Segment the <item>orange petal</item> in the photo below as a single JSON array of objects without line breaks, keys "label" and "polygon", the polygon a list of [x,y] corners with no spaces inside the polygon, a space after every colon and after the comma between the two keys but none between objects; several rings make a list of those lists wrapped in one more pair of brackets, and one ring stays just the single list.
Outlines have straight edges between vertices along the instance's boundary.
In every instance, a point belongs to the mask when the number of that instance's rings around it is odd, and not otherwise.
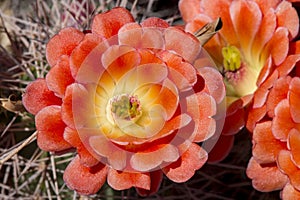
[{"label": "orange petal", "polygon": [[229,8],[232,1],[226,0],[210,1],[212,0],[201,0],[201,4],[202,8],[205,12],[205,14],[209,16],[213,19],[218,19],[216,18],[221,17],[223,25],[223,26],[219,33],[226,39],[227,44],[235,45],[238,44],[237,38],[233,25],[230,14],[230,10]]},{"label": "orange petal", "polygon": [[275,31],[276,25],[276,16],[274,10],[275,9],[271,9],[269,7],[266,13],[264,13],[264,14],[258,31],[255,36],[252,47],[252,51],[255,52],[261,52],[261,51],[266,44],[271,38]]},{"label": "orange petal", "polygon": [[286,76],[294,69],[296,64],[300,61],[300,55],[298,54],[294,55],[291,55],[286,58],[276,69],[278,70],[280,78],[281,77]]},{"label": "orange petal", "polygon": [[284,173],[289,177],[290,181],[291,184],[298,190],[300,190],[300,170],[293,162],[291,156],[292,158],[291,152],[286,150],[283,150],[279,153],[277,162],[279,167],[282,171]]},{"label": "orange petal", "polygon": [[98,119],[100,113],[96,114],[95,103],[94,99],[96,92],[95,86],[91,85],[86,85],[86,86],[76,83],[72,83],[74,84],[68,86],[66,90],[65,96],[63,100],[62,107],[62,118],[65,123],[70,127],[74,129],[78,129],[84,127],[95,128],[95,127],[99,128]]},{"label": "orange petal", "polygon": [[258,163],[254,158],[251,158],[248,164],[247,170],[246,173],[249,178],[252,179],[252,184],[255,189],[262,192],[269,192],[282,189],[286,184],[288,180],[288,177],[282,173],[280,171],[276,165],[269,165],[263,166]]},{"label": "orange petal", "polygon": [[185,22],[188,22],[194,19],[194,17],[200,14],[200,1],[202,0],[180,0],[178,6],[182,17]]},{"label": "orange petal", "polygon": [[289,100],[289,102],[291,110],[291,115],[294,122],[299,123],[300,123],[300,100],[299,102],[300,96],[300,78],[296,77],[295,78],[294,77],[290,83]]},{"label": "orange petal", "polygon": [[186,60],[192,63],[193,63],[195,59],[196,59],[200,52],[201,48],[199,40],[193,35],[189,33],[187,33],[182,30],[172,27],[170,27],[165,30],[165,37],[166,47],[165,45],[166,50],[172,50],[174,51],[181,56]]},{"label": "orange petal", "polygon": [[119,44],[122,45],[126,45],[134,47],[138,49],[148,48],[149,49],[163,49],[164,47],[164,41],[162,33],[159,29],[151,28],[141,28],[141,26],[136,23],[128,23],[121,28],[118,33]]},{"label": "orange petal", "polygon": [[85,166],[91,167],[99,163],[99,159],[97,159],[95,155],[92,155],[90,151],[86,149],[86,148],[82,142],[82,141],[77,131],[68,127],[66,127],[63,136],[64,140],[65,140],[72,145],[72,146],[77,148],[77,152],[78,154],[80,159],[80,163]]},{"label": "orange petal", "polygon": [[225,159],[229,154],[233,146],[235,136],[233,135],[225,135],[221,134],[217,142],[209,153],[208,158],[208,162],[211,163],[216,163],[221,161]]},{"label": "orange petal", "polygon": [[262,59],[267,59],[271,53],[275,65],[278,65],[282,63],[285,59],[288,53],[289,44],[288,35],[288,30],[284,27],[278,27],[272,37],[265,47],[261,55]]},{"label": "orange petal", "polygon": [[124,150],[120,148],[105,137],[101,135],[97,135],[99,136],[93,136],[89,138],[89,144],[92,148],[99,156],[107,158],[108,160],[109,165],[114,169],[119,170],[123,170],[125,169],[127,164],[127,159],[126,161],[127,154],[126,150]]},{"label": "orange petal", "polygon": [[270,8],[275,9],[282,0],[275,0],[265,1],[255,0],[255,1],[260,7],[263,12],[264,13],[268,12],[268,11]]},{"label": "orange petal", "polygon": [[139,152],[133,155],[130,161],[132,168],[138,171],[146,172],[147,171],[152,170],[159,166],[165,162],[168,163],[176,161],[179,157],[179,153],[177,148],[170,144],[165,144],[167,145],[157,145],[156,149],[152,151],[149,148],[148,152]]},{"label": "orange petal", "polygon": [[287,141],[288,135],[291,129],[292,129],[295,127],[295,123],[293,121],[291,117],[290,111],[290,107],[287,99],[283,100],[282,100],[275,109],[275,116],[272,123],[272,130],[274,137],[282,141]]},{"label": "orange petal", "polygon": [[[70,66],[72,74],[73,77],[78,80],[79,79],[85,81],[89,80],[91,79],[95,81],[96,79],[100,77],[94,77],[100,74],[99,70],[103,69],[103,67],[101,67],[101,63],[100,59],[99,59],[104,51],[108,48],[107,44],[102,37],[96,34],[90,34],[90,33],[85,35],[83,39],[73,51],[70,57]],[[78,76],[78,74],[79,69],[80,70],[80,74]]]},{"label": "orange petal", "polygon": [[61,105],[61,99],[56,96],[53,92],[48,89],[45,79],[37,79],[26,87],[25,93],[22,98],[22,101],[25,108],[31,113],[35,115],[42,109],[45,107],[52,105]]},{"label": "orange petal", "polygon": [[51,38],[46,47],[46,56],[47,60],[50,65],[50,66],[54,66],[62,55],[70,55],[75,47],[79,44],[82,39],[83,39],[84,35],[82,32],[74,28],[69,27],[63,29],[57,34],[53,37]]},{"label": "orange petal", "polygon": [[136,189],[137,191],[140,196],[149,196],[156,193],[158,191],[163,178],[163,174],[161,170],[156,170],[158,171],[150,172],[150,176],[151,182],[150,190],[147,190],[140,188],[137,187]]},{"label": "orange petal", "polygon": [[246,54],[250,53],[251,46],[257,32],[258,32],[262,19],[262,15],[261,11],[259,7],[255,2],[251,1],[233,1],[230,6],[230,14],[237,37],[240,43],[241,47]]},{"label": "orange petal", "polygon": [[75,129],[75,125],[73,115],[73,106],[72,108],[73,102],[73,84],[69,86],[66,89],[65,95],[63,99],[61,115],[62,115],[62,119],[66,125],[74,129]]},{"label": "orange petal", "polygon": [[282,192],[281,193],[281,198],[285,200],[293,200],[300,199],[300,191],[295,189],[291,184],[287,184],[284,188]]},{"label": "orange petal", "polygon": [[286,149],[286,143],[280,141],[275,138],[274,137],[271,130],[272,123],[271,121],[267,121],[257,124],[256,126],[253,133],[253,147],[252,151],[253,157],[255,160],[261,164],[275,162],[278,154],[281,150]]},{"label": "orange petal", "polygon": [[123,25],[127,23],[134,22],[134,19],[130,12],[124,8],[118,7],[116,7],[104,13],[99,14],[94,17],[92,25],[92,32],[103,36],[107,38],[109,38],[117,34],[119,30]]},{"label": "orange petal", "polygon": [[79,136],[77,131],[76,130],[69,127],[66,127],[64,131],[63,137],[65,141],[66,141],[74,147],[78,147],[80,146],[82,142]]},{"label": "orange petal", "polygon": [[217,104],[219,104],[223,101],[226,94],[225,87],[222,76],[217,70],[212,67],[203,67],[197,69],[199,73],[205,81],[205,91],[214,98]]},{"label": "orange petal", "polygon": [[54,91],[55,94],[60,97],[63,97],[67,86],[73,83],[74,81],[70,71],[69,61],[69,57],[64,55],[63,55],[55,65],[54,65],[46,76],[46,80],[48,88],[53,91]]},{"label": "orange petal", "polygon": [[263,107],[266,102],[269,91],[269,89],[273,86],[274,82],[276,82],[278,78],[278,72],[276,69],[270,76],[266,78],[265,82],[264,82],[260,85],[259,86],[255,92],[254,95],[253,107],[256,108]]},{"label": "orange petal", "polygon": [[159,64],[163,64],[163,61],[156,55],[158,54],[156,54],[150,50],[146,49],[139,49],[138,52],[140,53],[141,59],[140,63],[139,63],[140,65],[154,63]]},{"label": "orange petal", "polygon": [[255,127],[257,122],[258,122],[265,116],[266,112],[266,106],[264,105],[263,107],[257,108],[251,108],[249,112],[248,113],[246,127],[250,132],[253,132],[253,130]]},{"label": "orange petal", "polygon": [[196,142],[200,142],[205,140],[209,138],[215,133],[216,127],[216,120],[211,117],[216,114],[216,104],[214,99],[209,95],[203,92],[202,92],[194,94],[188,97],[187,98],[187,113],[192,117],[195,122],[196,129],[195,132],[195,136],[194,141]]},{"label": "orange petal", "polygon": [[287,27],[290,33],[291,37],[292,38],[294,38],[296,36],[297,36],[299,29],[299,20],[298,15],[296,10],[292,5],[291,3],[286,1],[282,1],[278,6],[276,9],[277,23],[278,24],[277,26]]},{"label": "orange petal", "polygon": [[37,114],[35,119],[36,127],[38,131],[37,142],[39,147],[45,151],[60,151],[68,149],[72,147],[68,142],[64,140],[63,135],[66,126],[62,120],[61,117],[61,107],[59,106],[54,105],[52,106],[48,106],[43,109]]},{"label": "orange petal", "polygon": [[80,194],[85,195],[95,194],[102,186],[105,182],[108,171],[108,167],[100,163],[97,165],[93,167],[89,167],[83,166],[80,162],[79,156],[76,156],[66,168],[64,173],[63,178],[66,184],[70,189],[74,190]]},{"label": "orange petal", "polygon": [[141,26],[144,27],[162,28],[168,28],[169,26],[169,24],[165,21],[159,18],[155,17],[152,17],[148,18],[141,23]]},{"label": "orange petal", "polygon": [[270,90],[266,104],[267,106],[267,110],[268,114],[270,117],[274,117],[274,110],[280,101],[287,98],[287,94],[288,92],[291,79],[290,77],[284,77],[280,78],[274,82],[273,88]]},{"label": "orange petal", "polygon": [[196,170],[200,169],[205,163],[207,159],[207,155],[206,151],[196,144],[192,143],[189,147],[181,156],[177,161],[167,166],[162,169],[164,173],[167,177],[173,181],[178,183],[185,182],[191,178],[194,174]]},{"label": "orange petal", "polygon": [[85,166],[90,167],[92,167],[96,165],[100,162],[100,158],[96,158],[96,156],[92,155],[90,151],[86,149],[84,145],[82,144],[81,146],[77,148],[77,152],[80,158],[80,163]]},{"label": "orange petal", "polygon": [[118,190],[123,190],[128,189],[132,187],[142,188],[143,189],[150,190],[151,185],[151,181],[150,174],[148,173],[143,173],[131,172],[133,173],[127,172],[123,172],[112,169],[110,169],[108,173],[107,181],[108,183],[113,189]]},{"label": "orange petal", "polygon": [[288,143],[288,145],[292,155],[292,159],[296,166],[300,167],[300,136],[300,132],[298,130],[294,129],[292,129],[289,134]]},{"label": "orange petal", "polygon": [[101,61],[102,61],[103,66],[109,73],[114,80],[117,81],[129,71],[135,67],[140,63],[140,59],[141,59],[139,54],[133,47],[125,46],[120,46],[114,45],[116,46],[112,46],[104,53]]},{"label": "orange petal", "polygon": [[244,126],[246,117],[245,112],[243,105],[243,101],[240,99],[239,99],[232,103],[231,103],[227,109],[226,114],[225,122],[224,126],[222,130],[222,134],[225,135],[230,135],[238,133]]},{"label": "orange petal", "polygon": [[197,76],[195,68],[190,64],[186,62],[179,56],[168,51],[164,51],[159,55],[161,56],[163,61],[165,61],[168,67],[170,67],[169,72],[169,77],[176,85],[180,91],[186,90],[191,88],[196,82],[197,80]]}]

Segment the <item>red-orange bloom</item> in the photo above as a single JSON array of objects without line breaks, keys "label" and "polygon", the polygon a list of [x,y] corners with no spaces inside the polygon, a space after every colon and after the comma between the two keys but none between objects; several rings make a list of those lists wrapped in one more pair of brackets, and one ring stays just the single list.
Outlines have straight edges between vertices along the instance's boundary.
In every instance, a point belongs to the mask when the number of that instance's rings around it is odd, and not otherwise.
[{"label": "red-orange bloom", "polygon": [[248,130],[253,130],[253,147],[252,152],[253,156],[248,164],[247,173],[248,177],[252,179],[253,186],[258,190],[266,192],[276,190],[282,190],[281,195],[281,199],[299,199],[300,195],[300,150],[299,146],[300,142],[300,107],[299,103],[300,95],[300,83],[299,72],[297,64],[300,60],[299,47],[299,42],[291,44],[290,53],[293,53],[294,55],[289,56],[283,64],[276,68],[272,74],[262,86],[254,95],[254,102],[250,107],[249,117],[247,123]]},{"label": "red-orange bloom", "polygon": [[185,30],[189,32],[194,33],[205,24],[221,17],[223,24],[222,28],[205,46],[205,48],[213,58],[223,76],[227,91],[227,98],[228,106],[227,115],[223,132],[219,141],[220,145],[216,145],[216,149],[212,151],[211,160],[215,161],[220,160],[228,153],[233,143],[233,134],[237,133],[245,124],[246,113],[244,109],[247,104],[252,100],[252,96],[261,86],[272,73],[276,67],[283,65],[288,56],[289,42],[297,35],[299,26],[299,19],[296,11],[288,1],[276,0],[240,0],[236,1],[230,0],[182,0],[178,3],[183,18],[186,23]]},{"label": "red-orange bloom", "polygon": [[[207,63],[199,42],[194,36],[179,29],[170,26],[163,20],[151,17],[140,24],[134,22],[132,15],[125,8],[115,8],[108,12],[95,16],[90,32],[85,33],[73,28],[64,28],[48,42],[46,50],[47,59],[51,68],[45,79],[38,79],[29,85],[23,98],[23,102],[27,110],[36,116],[37,139],[39,147],[46,151],[63,151],[75,147],[78,154],[67,167],[64,174],[64,179],[68,187],[82,194],[96,193],[106,180],[110,186],[117,190],[121,190],[135,187],[141,196],[157,192],[164,173],[170,179],[176,182],[183,182],[191,178],[194,174],[207,161],[207,151],[196,143],[204,142],[216,133],[218,122],[222,122],[220,110],[226,92],[221,75],[214,68],[202,65]],[[206,145],[206,149],[210,149],[212,144]]]}]

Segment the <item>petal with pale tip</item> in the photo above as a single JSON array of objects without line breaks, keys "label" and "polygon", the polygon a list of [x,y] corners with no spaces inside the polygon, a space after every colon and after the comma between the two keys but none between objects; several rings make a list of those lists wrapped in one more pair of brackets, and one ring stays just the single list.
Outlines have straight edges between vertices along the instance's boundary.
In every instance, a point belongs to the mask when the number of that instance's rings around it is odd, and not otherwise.
[{"label": "petal with pale tip", "polygon": [[62,151],[68,149],[72,147],[68,142],[64,140],[63,136],[66,125],[65,124],[62,120],[61,117],[61,107],[59,106],[54,105],[43,108],[38,114],[37,114],[35,119],[36,125],[36,127],[38,131],[37,140],[38,146],[42,149],[46,151]]},{"label": "petal with pale tip", "polygon": [[26,87],[25,94],[23,95],[22,100],[23,104],[26,109],[26,110],[35,115],[42,109],[45,107],[52,105],[61,105],[62,101],[62,100],[55,95],[53,91],[49,90],[46,83],[45,79],[36,79],[35,81],[31,83]]},{"label": "petal with pale tip", "polygon": [[300,123],[300,78],[296,77],[295,79],[294,77],[290,83],[290,89],[288,97],[289,97],[289,102],[291,110],[290,110],[292,118],[295,123]]},{"label": "petal with pale tip", "polygon": [[103,185],[105,183],[108,171],[108,167],[100,163],[92,167],[88,167],[84,166],[80,163],[80,159],[77,155],[66,168],[64,173],[63,178],[66,184],[70,189],[74,190],[80,194],[85,195],[95,194]]},{"label": "petal with pale tip", "polygon": [[265,165],[265,166],[261,165],[253,158],[251,158],[248,164],[246,172],[247,176],[251,179],[252,179],[252,184],[255,189],[262,192],[269,192],[282,189],[287,183],[288,181],[288,177],[280,171],[275,163],[269,165]]},{"label": "petal with pale tip", "polygon": [[207,159],[207,152],[195,143],[191,143],[186,151],[182,152],[182,154],[178,160],[167,166],[162,169],[165,175],[170,179],[175,182],[179,183],[184,182],[190,179],[195,173],[195,171],[202,167],[205,163]]},{"label": "petal with pale tip", "polygon": [[54,66],[58,61],[62,55],[70,55],[75,47],[80,43],[84,36],[84,33],[76,29],[71,27],[68,27],[63,29],[57,34],[53,37],[51,38],[46,47],[46,56],[47,60],[50,65],[50,66]]}]

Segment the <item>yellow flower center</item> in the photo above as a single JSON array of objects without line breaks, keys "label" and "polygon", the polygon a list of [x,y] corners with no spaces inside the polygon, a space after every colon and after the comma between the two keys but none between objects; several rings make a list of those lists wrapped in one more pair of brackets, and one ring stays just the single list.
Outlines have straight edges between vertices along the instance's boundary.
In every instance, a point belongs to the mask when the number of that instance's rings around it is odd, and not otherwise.
[{"label": "yellow flower center", "polygon": [[106,109],[107,111],[107,117],[110,122],[115,125],[119,125],[120,123],[129,122],[133,123],[137,121],[140,117],[142,115],[141,106],[137,96],[130,95],[126,94],[120,94],[122,95],[117,95],[110,99]]},{"label": "yellow flower center", "polygon": [[238,48],[234,46],[227,46],[222,48],[223,62],[224,67],[226,71],[230,71],[232,72],[238,70],[241,66],[241,56],[240,52]]}]

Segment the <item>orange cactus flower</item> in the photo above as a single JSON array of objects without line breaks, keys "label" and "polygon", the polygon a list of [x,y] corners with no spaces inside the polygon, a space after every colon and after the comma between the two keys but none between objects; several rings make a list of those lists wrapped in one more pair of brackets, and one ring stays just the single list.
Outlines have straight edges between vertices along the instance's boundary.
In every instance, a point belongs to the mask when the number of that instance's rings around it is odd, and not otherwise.
[{"label": "orange cactus flower", "polygon": [[[171,181],[180,182],[188,181],[207,160],[207,153],[215,142],[205,143],[208,139],[217,134],[222,124],[222,107],[225,97],[225,88],[221,75],[215,68],[207,66],[209,60],[196,37],[182,30],[171,27],[163,20],[156,18],[148,18],[140,24],[134,22],[132,15],[125,8],[115,8],[107,12],[96,15],[92,22],[91,31],[82,32],[73,28],[64,28],[48,42],[46,50],[47,59],[51,69],[44,79],[38,79],[27,86],[23,101],[24,105],[28,111],[35,115],[36,127],[38,131],[37,142],[40,148],[46,151],[58,152],[76,148],[77,154],[65,170],[64,179],[68,187],[82,194],[92,194],[97,192],[106,181],[113,189],[120,190],[135,187],[141,196],[157,192],[164,173]],[[201,147],[199,143],[206,145]]]},{"label": "orange cactus flower", "polygon": [[290,44],[290,54],[284,62],[278,66],[254,94],[254,99],[249,108],[249,115],[247,121],[247,127],[253,134],[252,140],[253,142],[252,157],[248,165],[247,172],[248,177],[252,179],[253,186],[260,191],[266,192],[276,190],[281,190],[281,199],[299,199],[300,195],[300,181],[299,177],[300,169],[300,150],[299,146],[300,142],[300,105],[299,107],[300,91],[299,65],[300,57],[300,43],[298,41]]},{"label": "orange cactus flower", "polygon": [[[243,128],[245,124],[247,114],[245,108],[251,101],[253,95],[273,72],[275,68],[283,64],[288,56],[289,47],[289,43],[298,33],[299,25],[299,21],[297,13],[290,2],[279,0],[265,0],[261,1],[255,0],[217,0],[213,1],[207,0],[180,0],[179,7],[183,18],[186,23],[185,30],[191,33],[194,33],[205,24],[221,17],[223,24],[222,28],[205,46],[205,48],[214,60],[223,76],[227,91],[228,110],[224,128],[221,138],[228,142],[219,141],[220,145],[216,145],[217,149],[212,151],[211,153],[215,152],[219,155],[211,155],[212,161],[218,161],[225,157],[229,151],[233,143],[233,135]],[[225,152],[221,156],[219,152]],[[232,123],[233,119],[236,123]]]}]

